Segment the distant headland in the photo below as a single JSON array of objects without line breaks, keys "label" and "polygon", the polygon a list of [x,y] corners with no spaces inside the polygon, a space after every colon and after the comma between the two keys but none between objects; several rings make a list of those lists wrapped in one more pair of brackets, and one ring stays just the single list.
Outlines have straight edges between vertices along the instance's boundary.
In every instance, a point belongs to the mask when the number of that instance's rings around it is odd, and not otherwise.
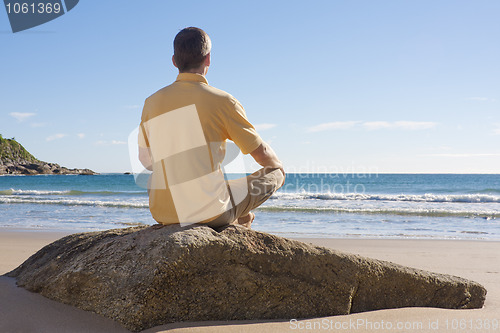
[{"label": "distant headland", "polygon": [[57,174],[64,175],[68,174],[83,175],[95,175],[97,173],[89,169],[70,169],[61,166],[55,163],[50,163],[38,160],[31,154],[18,142],[14,138],[10,139],[4,139],[0,133],[0,175],[10,174],[13,175],[28,175],[51,174]]}]

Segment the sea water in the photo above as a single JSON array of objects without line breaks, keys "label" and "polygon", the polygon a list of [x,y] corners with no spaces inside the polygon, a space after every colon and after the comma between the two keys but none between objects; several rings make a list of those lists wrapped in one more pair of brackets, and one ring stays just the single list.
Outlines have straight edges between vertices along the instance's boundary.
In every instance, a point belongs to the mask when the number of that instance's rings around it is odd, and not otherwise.
[{"label": "sea water", "polygon": [[[254,229],[288,237],[399,238],[500,240],[500,175],[414,174],[303,174],[288,174],[284,186],[256,211]],[[103,174],[91,176],[59,175],[20,176],[0,176],[0,227],[27,229],[85,231],[100,230],[155,223],[149,212],[147,191],[136,185],[133,175],[115,174]]]}]

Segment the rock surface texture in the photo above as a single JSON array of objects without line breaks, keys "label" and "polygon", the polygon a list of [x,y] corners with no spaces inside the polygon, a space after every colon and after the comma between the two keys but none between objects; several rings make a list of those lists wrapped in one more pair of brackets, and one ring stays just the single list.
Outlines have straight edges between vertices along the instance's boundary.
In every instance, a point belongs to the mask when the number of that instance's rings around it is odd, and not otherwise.
[{"label": "rock surface texture", "polygon": [[52,299],[86,310],[92,311],[117,321],[130,330],[138,331],[166,323],[185,321],[306,318],[339,315],[381,309],[408,307],[433,307],[457,309],[482,308],[487,291],[480,284],[457,277],[428,272],[381,261],[344,253],[236,226],[230,226],[218,231],[205,226],[181,227],[177,225],[163,226],[158,225],[70,235],[44,247],[8,275],[17,278],[18,285]]},{"label": "rock surface texture", "polygon": [[55,174],[66,175],[70,174],[77,175],[93,175],[98,174],[90,169],[70,169],[61,166],[55,163],[40,162],[28,163],[30,162],[23,163],[24,161],[17,163],[6,162],[5,164],[0,161],[0,175],[4,174],[17,175],[28,175],[51,174]]}]

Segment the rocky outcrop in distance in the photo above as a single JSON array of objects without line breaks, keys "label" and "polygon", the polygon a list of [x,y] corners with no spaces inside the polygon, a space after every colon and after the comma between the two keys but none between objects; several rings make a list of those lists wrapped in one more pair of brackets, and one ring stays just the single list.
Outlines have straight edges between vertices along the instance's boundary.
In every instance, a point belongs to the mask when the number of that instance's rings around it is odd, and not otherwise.
[{"label": "rocky outcrop in distance", "polygon": [[177,225],[164,226],[156,225],[70,235],[44,247],[8,275],[17,279],[18,285],[57,301],[100,314],[118,322],[128,329],[138,331],[162,324],[187,321],[308,318],[347,314],[374,310],[407,307],[433,307],[455,309],[482,308],[487,290],[478,283],[461,278],[414,269],[383,261],[362,257],[308,244],[237,226],[229,226],[217,231],[205,226],[196,225],[185,227]]},{"label": "rocky outcrop in distance", "polygon": [[55,163],[48,163],[39,161],[39,163],[8,163],[4,164],[0,161],[0,174],[21,175],[29,175],[52,174],[58,174],[65,175],[69,174],[82,175],[93,175],[98,174],[90,169],[69,169],[61,166]]},{"label": "rocky outcrop in distance", "polygon": [[49,163],[38,160],[32,155],[19,143],[14,139],[4,139],[0,134],[0,175],[8,174],[13,175],[27,175],[50,174],[66,174],[89,175],[98,174],[90,169],[70,169],[55,163]]}]

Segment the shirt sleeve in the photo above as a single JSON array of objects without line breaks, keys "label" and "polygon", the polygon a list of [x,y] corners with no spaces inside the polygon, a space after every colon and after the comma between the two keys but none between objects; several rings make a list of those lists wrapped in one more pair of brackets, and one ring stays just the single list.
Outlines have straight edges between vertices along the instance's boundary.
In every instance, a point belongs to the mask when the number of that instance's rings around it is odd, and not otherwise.
[{"label": "shirt sleeve", "polygon": [[243,154],[251,153],[261,145],[263,141],[247,118],[244,108],[234,97],[232,100],[232,106],[227,117],[224,118],[228,138],[234,142],[241,150]]}]

